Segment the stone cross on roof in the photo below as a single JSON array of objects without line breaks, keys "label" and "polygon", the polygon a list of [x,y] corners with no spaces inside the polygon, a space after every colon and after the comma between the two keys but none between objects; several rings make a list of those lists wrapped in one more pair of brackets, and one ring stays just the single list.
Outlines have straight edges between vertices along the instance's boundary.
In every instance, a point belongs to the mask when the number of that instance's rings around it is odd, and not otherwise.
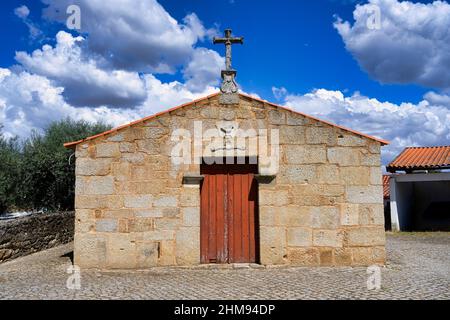
[{"label": "stone cross on roof", "polygon": [[231,48],[232,44],[243,44],[243,37],[231,37],[232,31],[231,29],[226,29],[224,33],[225,37],[224,38],[220,38],[214,37],[213,42],[215,44],[225,44],[226,50],[226,71],[232,71],[232,55]]},{"label": "stone cross on roof", "polygon": [[221,90],[222,94],[221,98],[221,102],[225,104],[233,104],[238,103],[238,95],[237,97],[238,87],[235,79],[237,72],[232,69],[232,52],[231,48],[232,44],[243,44],[243,37],[232,37],[232,29],[226,29],[224,33],[225,37],[223,38],[219,38],[215,37],[213,40],[213,44],[225,44],[226,50],[226,66],[225,70],[222,70],[222,80]]}]

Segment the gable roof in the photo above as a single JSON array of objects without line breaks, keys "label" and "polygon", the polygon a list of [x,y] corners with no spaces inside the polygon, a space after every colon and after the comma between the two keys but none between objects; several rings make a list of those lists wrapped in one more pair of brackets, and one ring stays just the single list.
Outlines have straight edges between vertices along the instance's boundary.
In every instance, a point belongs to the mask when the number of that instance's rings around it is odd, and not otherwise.
[{"label": "gable roof", "polygon": [[[64,146],[67,148],[72,148],[81,143],[93,140],[94,139],[111,134],[113,134],[121,130],[144,122],[161,116],[177,110],[217,96],[221,93],[219,92],[206,96],[181,105],[155,114],[138,120],[115,128],[93,136],[77,141],[65,143]],[[379,142],[383,145],[389,144],[389,142],[385,140],[381,139],[347,128],[321,119],[296,111],[283,106],[272,103],[243,93],[239,93],[240,96],[260,102],[276,108],[282,109],[305,117],[313,120],[328,124],[329,125],[375,141]]]},{"label": "gable roof", "polygon": [[403,171],[418,170],[441,169],[450,169],[450,146],[437,146],[435,147],[406,147],[386,168],[388,172]]}]

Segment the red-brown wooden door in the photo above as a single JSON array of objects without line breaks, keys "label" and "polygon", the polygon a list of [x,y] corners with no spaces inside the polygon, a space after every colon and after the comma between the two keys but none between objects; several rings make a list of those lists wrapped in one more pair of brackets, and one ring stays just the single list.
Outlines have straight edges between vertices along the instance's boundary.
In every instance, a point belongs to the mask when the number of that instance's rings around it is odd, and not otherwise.
[{"label": "red-brown wooden door", "polygon": [[254,176],[258,171],[257,165],[246,164],[242,165],[236,164],[231,165],[223,164],[216,164],[210,165],[202,164],[201,173],[205,177],[202,183],[201,192],[201,263],[255,263],[258,259],[257,245],[258,239],[257,229],[258,219],[258,200],[257,183]]}]

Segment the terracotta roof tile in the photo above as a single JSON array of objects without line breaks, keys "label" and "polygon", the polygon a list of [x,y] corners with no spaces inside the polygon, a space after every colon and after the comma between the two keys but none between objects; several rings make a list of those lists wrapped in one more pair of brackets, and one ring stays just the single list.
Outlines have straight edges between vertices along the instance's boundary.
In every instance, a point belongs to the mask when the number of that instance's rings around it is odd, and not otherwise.
[{"label": "terracotta roof tile", "polygon": [[450,168],[450,146],[438,146],[434,147],[411,147],[405,148],[399,156],[387,166],[387,171],[392,172],[399,171],[436,169],[445,169]]},{"label": "terracotta roof tile", "polygon": [[390,199],[390,175],[383,175],[383,193],[384,199]]},{"label": "terracotta roof tile", "polygon": [[[212,98],[220,94],[219,92],[202,98],[198,99],[170,109],[141,119],[105,132],[77,141],[65,143],[64,146],[67,148],[72,148],[81,143],[114,133],[123,129],[152,119],[179,109],[196,103],[202,101]],[[311,116],[273,103],[251,96],[244,94],[240,93],[240,96],[247,97],[247,98],[262,102],[274,107],[283,109],[303,116],[341,129],[375,141],[379,142],[383,145],[389,144],[389,142],[351,129],[317,118]]]}]

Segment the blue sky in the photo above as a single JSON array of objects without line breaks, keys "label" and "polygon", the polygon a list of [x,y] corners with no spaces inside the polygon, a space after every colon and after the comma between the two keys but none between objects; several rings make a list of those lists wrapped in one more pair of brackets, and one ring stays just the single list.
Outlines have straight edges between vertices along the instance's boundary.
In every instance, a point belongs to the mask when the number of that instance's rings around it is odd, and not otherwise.
[{"label": "blue sky", "polygon": [[[257,1],[229,0],[216,1],[140,0],[112,0],[107,3],[97,0],[11,0],[1,2],[0,31],[2,42],[0,54],[0,122],[6,135],[26,137],[33,130],[40,130],[51,121],[67,116],[91,121],[104,120],[116,125],[142,117],[217,90],[223,61],[224,47],[212,45],[211,37],[230,27],[236,36],[245,36],[245,45],[233,47],[233,67],[238,70],[238,81],[243,91],[393,142],[384,153],[385,162],[405,146],[449,144],[450,136],[450,5],[446,2],[382,0],[355,1],[349,0],[283,1],[261,0]],[[82,31],[72,31],[67,28],[65,10],[70,3],[81,7]],[[380,24],[374,31],[365,24],[373,15],[372,7],[376,7],[380,15]]]},{"label": "blue sky", "polygon": [[[317,88],[325,88],[349,92],[359,91],[365,95],[398,103],[406,101],[417,103],[429,89],[415,85],[397,85],[383,84],[367,75],[344,47],[344,43],[333,25],[336,14],[345,19],[352,19],[352,14],[356,3],[364,3],[364,1],[326,0],[307,1],[289,0],[281,1],[265,0],[235,1],[225,0],[214,1],[200,0],[190,1],[164,0],[159,2],[175,19],[180,20],[188,14],[195,12],[206,26],[217,25],[219,29],[232,28],[235,34],[245,36],[245,45],[233,49],[233,65],[239,72],[239,84],[248,91],[256,93],[266,99],[275,100],[271,91],[272,86],[284,87],[293,92],[306,93]],[[45,5],[37,0],[12,0],[1,2],[0,38],[6,39],[0,53],[0,66],[8,67],[16,62],[14,58],[16,51],[23,50],[29,52],[43,45],[40,41],[30,41],[27,27],[14,13],[15,8],[25,5],[30,9],[30,18],[37,23],[41,24],[46,35],[51,38],[63,27],[60,23],[56,25],[41,19],[41,12]],[[224,54],[223,47],[214,47],[207,38],[201,45]],[[176,76],[158,75],[165,80],[181,79],[179,72]],[[44,43],[55,43],[49,39]]]},{"label": "blue sky", "polygon": [[[332,90],[359,91],[364,94],[399,103],[405,101],[418,102],[427,90],[414,85],[383,85],[369,77],[347,51],[341,38],[334,28],[335,15],[352,20],[352,13],[358,1],[320,0],[311,1],[297,0],[274,1],[270,0],[231,1],[227,0],[214,2],[214,5],[204,5],[209,1],[186,1],[169,0],[160,2],[176,17],[181,18],[190,12],[196,12],[207,25],[219,24],[221,30],[229,26],[236,34],[244,36],[246,40],[244,47],[234,49],[234,66],[239,72],[239,82],[246,90],[257,93],[267,99],[273,100],[271,86],[285,87],[291,91],[308,93],[313,89],[325,87]],[[221,47],[214,50],[223,50]],[[212,48],[209,44],[205,46]]]}]

